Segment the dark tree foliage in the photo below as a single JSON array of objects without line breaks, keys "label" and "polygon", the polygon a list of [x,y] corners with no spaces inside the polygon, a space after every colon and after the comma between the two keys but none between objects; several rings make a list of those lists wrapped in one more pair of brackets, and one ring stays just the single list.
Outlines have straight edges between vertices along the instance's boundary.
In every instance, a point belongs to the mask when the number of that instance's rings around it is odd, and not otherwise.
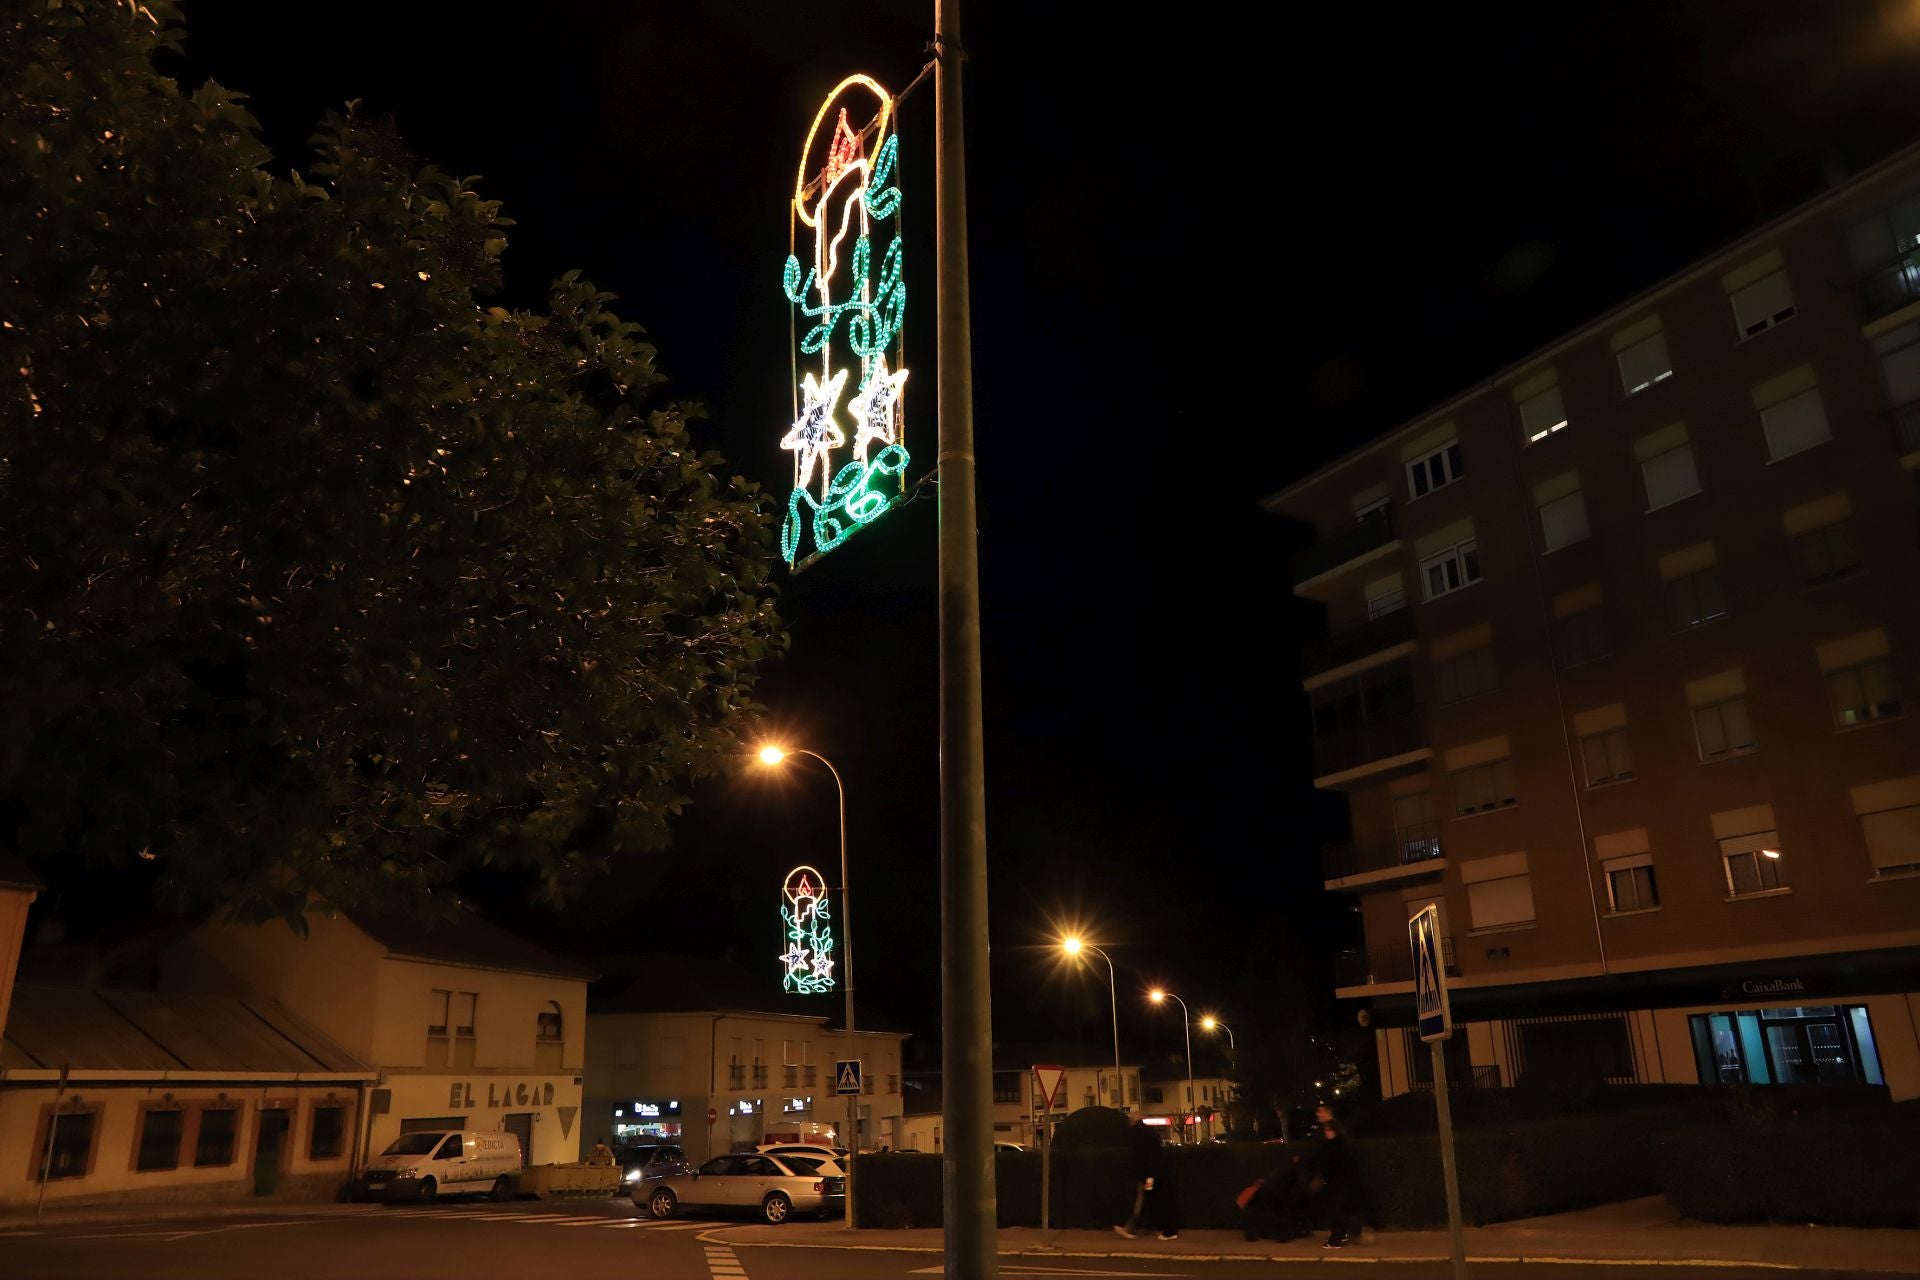
[{"label": "dark tree foliage", "polygon": [[390,129],[347,115],[324,121],[311,174],[276,176],[241,97],[212,83],[186,93],[153,66],[182,36],[178,13],[162,0],[12,0],[0,31],[0,833],[0,841],[60,875],[144,872],[165,904],[297,919],[313,893],[336,903],[425,906],[479,865],[529,871],[552,900],[581,888],[619,856],[662,846],[692,782],[738,755],[757,667],[784,646],[768,583],[773,533],[758,492],[690,442],[686,408],[656,401],[655,349],[577,274],[556,281],[544,315],[481,305],[499,283],[506,219],[466,181],[415,162]]}]

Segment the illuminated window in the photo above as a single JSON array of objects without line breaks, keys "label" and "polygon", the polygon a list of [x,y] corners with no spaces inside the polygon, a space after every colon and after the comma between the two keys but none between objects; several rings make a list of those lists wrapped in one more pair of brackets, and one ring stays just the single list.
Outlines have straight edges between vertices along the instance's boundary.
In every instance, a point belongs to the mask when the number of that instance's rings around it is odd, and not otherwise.
[{"label": "illuminated window", "polygon": [[1650,334],[1630,343],[1616,353],[1624,392],[1631,397],[1671,377],[1673,372],[1663,332],[1657,329]]},{"label": "illuminated window", "polygon": [[1464,475],[1461,451],[1457,440],[1452,440],[1424,456],[1406,463],[1410,496],[1416,499],[1456,481]]},{"label": "illuminated window", "polygon": [[1568,423],[1560,387],[1556,383],[1518,402],[1518,408],[1524,438],[1528,444],[1535,444],[1566,428]]}]

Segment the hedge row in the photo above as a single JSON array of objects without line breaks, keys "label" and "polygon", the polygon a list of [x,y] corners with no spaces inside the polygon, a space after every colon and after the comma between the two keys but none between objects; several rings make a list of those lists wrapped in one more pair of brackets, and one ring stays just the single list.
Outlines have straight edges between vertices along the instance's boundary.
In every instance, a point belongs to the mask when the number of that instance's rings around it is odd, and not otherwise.
[{"label": "hedge row", "polygon": [[1680,1214],[1697,1220],[1723,1223],[1770,1222],[1920,1228],[1920,1106],[1907,1104],[1835,1123],[1826,1118],[1737,1127],[1694,1128],[1678,1131],[1661,1144],[1662,1183],[1667,1199]]},{"label": "hedge row", "polygon": [[[1549,1213],[1656,1193],[1660,1190],[1659,1136],[1676,1128],[1681,1117],[1672,1112],[1644,1111],[1568,1117],[1463,1131],[1456,1138],[1463,1206],[1467,1220],[1478,1223]],[[1355,1139],[1355,1151],[1384,1228],[1417,1228],[1445,1223],[1437,1137]],[[1271,1145],[1218,1144],[1169,1150],[1169,1169],[1187,1225],[1198,1228],[1238,1226],[1237,1192],[1281,1163],[1287,1148]],[[862,1183],[856,1201],[859,1226],[884,1228],[941,1225],[941,1161],[935,1156],[901,1153],[861,1158]],[[1126,1217],[1132,1193],[1125,1150],[1056,1150],[1053,1162],[1052,1224],[1068,1228],[1103,1228]],[[1030,1152],[997,1156],[999,1222],[1003,1226],[1038,1226],[1040,1155]]]}]

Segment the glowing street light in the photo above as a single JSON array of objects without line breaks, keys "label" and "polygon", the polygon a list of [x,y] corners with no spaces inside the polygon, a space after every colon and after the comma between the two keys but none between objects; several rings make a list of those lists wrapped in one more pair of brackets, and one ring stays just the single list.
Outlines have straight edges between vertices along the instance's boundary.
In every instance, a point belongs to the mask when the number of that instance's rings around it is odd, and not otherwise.
[{"label": "glowing street light", "polygon": [[1229,1041],[1229,1058],[1237,1057],[1237,1047],[1234,1035],[1230,1027],[1212,1014],[1204,1014],[1200,1020],[1200,1027],[1209,1032],[1224,1031]]},{"label": "glowing street light", "polygon": [[1068,957],[1078,961],[1083,952],[1091,952],[1104,959],[1109,970],[1115,1081],[1115,1096],[1120,1103],[1119,1109],[1124,1115],[1127,1111],[1124,1078],[1121,1070],[1117,1023],[1117,983],[1112,960],[1102,948],[1087,942],[1074,933],[1061,938],[1060,946]]},{"label": "glowing street light", "polygon": [[1153,988],[1148,993],[1149,1000],[1156,1005],[1162,1004],[1170,998],[1181,1006],[1183,1017],[1183,1030],[1185,1037],[1187,1068],[1187,1087],[1186,1106],[1182,1116],[1181,1134],[1183,1143],[1187,1137],[1187,1116],[1193,1114],[1194,1092],[1191,1045],[1191,1017],[1184,1000],[1175,994],[1162,988]]},{"label": "glowing street light", "polygon": [[[815,759],[827,768],[835,781],[839,802],[841,882],[841,948],[848,1060],[857,1058],[855,1042],[855,1015],[851,943],[850,890],[847,849],[846,801],[843,781],[836,767],[823,755],[805,748],[786,748],[770,743],[762,746],[757,753],[758,762],[769,767],[778,767],[791,756],[802,755]],[[847,1198],[846,1227],[854,1224],[853,1202],[855,1187],[854,1170],[859,1144],[858,1097],[850,1094],[847,1098],[848,1156],[847,1161]]]}]

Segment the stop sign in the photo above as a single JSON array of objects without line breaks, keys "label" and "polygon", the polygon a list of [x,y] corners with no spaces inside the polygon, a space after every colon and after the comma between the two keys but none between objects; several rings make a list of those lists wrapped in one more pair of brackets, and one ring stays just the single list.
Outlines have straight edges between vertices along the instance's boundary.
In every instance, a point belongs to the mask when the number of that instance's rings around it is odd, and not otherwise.
[{"label": "stop sign", "polygon": [[713,1108],[709,1108],[706,1114],[707,1123],[711,1125],[717,1122],[718,1116],[717,1110]]}]

